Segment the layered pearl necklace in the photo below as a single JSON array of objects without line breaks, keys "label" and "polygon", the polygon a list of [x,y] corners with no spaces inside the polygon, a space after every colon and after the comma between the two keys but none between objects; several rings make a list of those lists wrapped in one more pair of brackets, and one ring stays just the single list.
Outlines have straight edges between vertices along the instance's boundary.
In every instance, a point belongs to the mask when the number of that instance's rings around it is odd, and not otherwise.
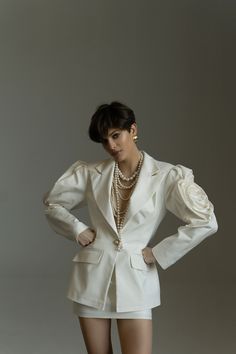
[{"label": "layered pearl necklace", "polygon": [[[116,218],[117,227],[118,235],[119,240],[115,240],[118,250],[122,249],[121,235],[120,237],[121,230],[123,227],[125,217],[127,212],[129,201],[135,185],[136,185],[142,165],[144,156],[141,151],[140,158],[137,168],[133,175],[129,177],[125,177],[119,168],[117,161],[115,164],[115,166],[113,179],[111,193],[111,201],[113,213]],[[120,199],[126,201],[127,201],[127,205],[122,211],[120,204]],[[128,197],[123,197],[121,191],[130,190]],[[124,185],[121,181],[132,182],[128,185]]]}]

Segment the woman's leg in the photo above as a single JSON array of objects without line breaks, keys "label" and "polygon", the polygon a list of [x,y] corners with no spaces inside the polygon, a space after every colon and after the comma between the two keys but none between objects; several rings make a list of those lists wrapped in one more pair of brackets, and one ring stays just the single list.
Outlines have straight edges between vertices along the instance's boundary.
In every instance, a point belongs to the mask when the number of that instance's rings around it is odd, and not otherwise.
[{"label": "woman's leg", "polygon": [[117,326],[119,335],[122,354],[152,354],[152,319],[117,319]]},{"label": "woman's leg", "polygon": [[79,321],[85,344],[88,354],[113,354],[111,338],[111,319],[103,318],[90,318],[82,317],[78,316]]}]

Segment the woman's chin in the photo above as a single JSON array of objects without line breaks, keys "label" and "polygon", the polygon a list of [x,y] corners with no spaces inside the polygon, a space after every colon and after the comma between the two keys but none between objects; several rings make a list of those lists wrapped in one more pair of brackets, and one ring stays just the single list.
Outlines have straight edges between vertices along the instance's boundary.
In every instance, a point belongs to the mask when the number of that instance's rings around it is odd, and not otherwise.
[{"label": "woman's chin", "polygon": [[122,151],[119,152],[114,155],[113,156],[114,160],[118,160],[122,159]]}]

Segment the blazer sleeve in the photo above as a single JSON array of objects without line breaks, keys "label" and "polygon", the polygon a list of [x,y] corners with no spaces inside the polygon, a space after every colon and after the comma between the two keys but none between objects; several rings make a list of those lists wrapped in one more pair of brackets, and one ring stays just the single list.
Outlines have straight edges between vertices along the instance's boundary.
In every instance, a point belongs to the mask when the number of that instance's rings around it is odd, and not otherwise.
[{"label": "blazer sleeve", "polygon": [[194,180],[193,170],[184,166],[179,164],[171,168],[166,179],[165,198],[166,208],[185,223],[185,225],[179,227],[176,233],[165,238],[152,248],[153,254],[157,261],[164,270],[173,264],[207,237],[213,234],[218,230],[218,226],[214,211],[213,204],[210,202],[206,193]]},{"label": "blazer sleeve", "polygon": [[43,202],[46,207],[44,213],[51,228],[58,234],[65,236],[67,239],[78,242],[77,235],[89,227],[73,215],[70,211],[77,209],[86,205],[86,191],[88,174],[86,162],[78,160],[69,167],[54,184],[51,190],[45,193],[43,197]]}]

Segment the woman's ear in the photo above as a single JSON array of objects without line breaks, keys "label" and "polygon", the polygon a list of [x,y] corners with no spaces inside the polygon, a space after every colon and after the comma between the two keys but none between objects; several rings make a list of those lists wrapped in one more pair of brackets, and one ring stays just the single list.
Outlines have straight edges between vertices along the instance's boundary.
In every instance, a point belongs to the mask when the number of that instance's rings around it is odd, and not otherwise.
[{"label": "woman's ear", "polygon": [[131,131],[133,135],[137,135],[137,124],[135,123],[134,122],[131,126]]}]

